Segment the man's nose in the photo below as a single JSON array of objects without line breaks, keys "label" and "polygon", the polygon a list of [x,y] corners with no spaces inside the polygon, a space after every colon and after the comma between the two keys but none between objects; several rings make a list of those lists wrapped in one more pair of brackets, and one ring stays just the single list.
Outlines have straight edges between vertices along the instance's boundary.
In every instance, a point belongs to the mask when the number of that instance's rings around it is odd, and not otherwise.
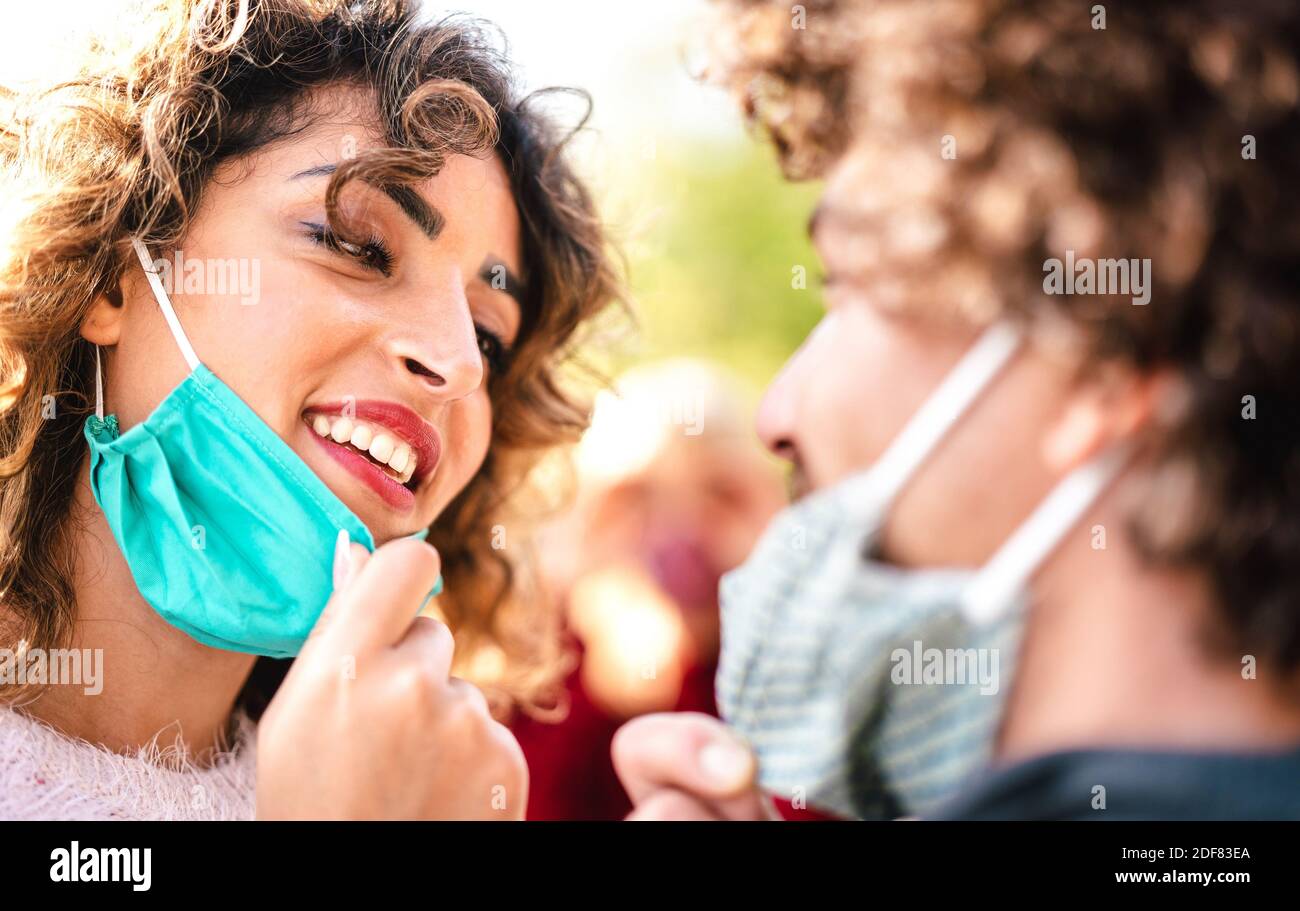
[{"label": "man's nose", "polygon": [[776,456],[791,461],[795,458],[798,408],[802,373],[800,359],[802,348],[790,358],[765,391],[757,411],[755,422],[757,435],[764,446]]}]

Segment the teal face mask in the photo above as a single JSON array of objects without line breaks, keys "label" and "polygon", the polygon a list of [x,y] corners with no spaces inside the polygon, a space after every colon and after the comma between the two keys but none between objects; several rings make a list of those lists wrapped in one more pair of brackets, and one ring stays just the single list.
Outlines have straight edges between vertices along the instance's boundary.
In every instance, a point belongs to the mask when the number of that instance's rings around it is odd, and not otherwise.
[{"label": "teal face mask", "polygon": [[[246,403],[199,361],[180,324],[143,244],[134,240],[135,249],[167,323],[192,372],[141,423],[120,434],[116,416],[104,416],[98,349],[96,355],[96,414],[88,418],[83,431],[90,447],[90,485],[143,596],[166,621],[205,645],[276,658],[296,656],[331,595],[334,545],[340,529],[373,552],[375,545],[369,529]],[[442,590],[441,576],[424,603]],[[427,529],[411,536],[425,538]]]}]

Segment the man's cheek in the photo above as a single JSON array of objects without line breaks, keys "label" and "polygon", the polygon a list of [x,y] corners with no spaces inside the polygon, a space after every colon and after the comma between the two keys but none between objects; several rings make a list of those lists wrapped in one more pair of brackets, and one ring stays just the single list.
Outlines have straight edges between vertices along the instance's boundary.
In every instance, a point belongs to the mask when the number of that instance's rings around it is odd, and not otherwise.
[{"label": "man's cheek", "polygon": [[823,488],[834,483],[853,471],[857,458],[851,435],[852,411],[845,410],[848,406],[837,397],[826,396],[811,404],[802,416],[798,468],[801,477],[798,482],[802,488],[801,493]]},{"label": "man's cheek", "polygon": [[827,449],[826,457],[834,463],[837,475],[842,476],[869,465],[877,457],[882,446],[881,434],[877,433],[879,409],[875,403],[879,388],[879,380],[861,371],[828,368],[827,372],[835,375],[835,384],[819,399],[818,422],[824,439],[821,445]]}]

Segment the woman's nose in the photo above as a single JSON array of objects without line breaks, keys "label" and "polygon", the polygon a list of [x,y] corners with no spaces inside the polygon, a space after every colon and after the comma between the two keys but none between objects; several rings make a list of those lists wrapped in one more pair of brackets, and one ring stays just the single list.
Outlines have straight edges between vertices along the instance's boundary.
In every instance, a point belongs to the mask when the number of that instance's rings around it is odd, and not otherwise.
[{"label": "woman's nose", "polygon": [[424,313],[407,321],[405,329],[393,336],[390,345],[390,356],[396,359],[401,370],[415,381],[427,392],[444,401],[456,400],[469,395],[479,388],[484,378],[484,367],[476,329],[467,303],[462,292],[452,300],[444,300],[441,306],[426,307]]}]

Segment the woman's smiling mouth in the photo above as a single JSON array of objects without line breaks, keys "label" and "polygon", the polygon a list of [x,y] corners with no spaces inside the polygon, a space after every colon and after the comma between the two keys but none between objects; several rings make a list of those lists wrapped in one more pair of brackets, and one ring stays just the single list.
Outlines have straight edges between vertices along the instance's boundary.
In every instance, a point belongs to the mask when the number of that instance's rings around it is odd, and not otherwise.
[{"label": "woman's smiling mouth", "polygon": [[416,490],[437,466],[441,445],[437,431],[410,409],[396,403],[379,401],[314,406],[303,412],[303,420],[311,429],[316,440],[326,451],[392,508],[405,511],[414,506]]}]

